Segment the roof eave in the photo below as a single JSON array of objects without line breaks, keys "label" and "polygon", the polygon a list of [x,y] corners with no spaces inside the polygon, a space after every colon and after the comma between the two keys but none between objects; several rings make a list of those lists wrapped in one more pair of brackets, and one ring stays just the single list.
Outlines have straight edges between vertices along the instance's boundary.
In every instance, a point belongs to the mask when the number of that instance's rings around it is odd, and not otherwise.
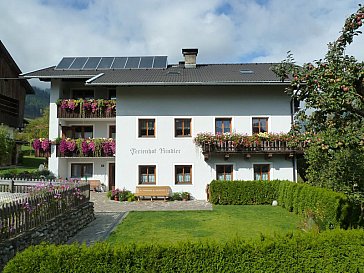
[{"label": "roof eave", "polygon": [[92,83],[89,79],[87,82],[86,80],[86,85],[93,86],[106,86],[110,85],[115,86],[190,86],[188,85],[195,86],[203,86],[224,85],[288,85],[291,83],[290,82],[268,81],[243,82],[133,82],[125,83],[127,82],[119,83]]}]

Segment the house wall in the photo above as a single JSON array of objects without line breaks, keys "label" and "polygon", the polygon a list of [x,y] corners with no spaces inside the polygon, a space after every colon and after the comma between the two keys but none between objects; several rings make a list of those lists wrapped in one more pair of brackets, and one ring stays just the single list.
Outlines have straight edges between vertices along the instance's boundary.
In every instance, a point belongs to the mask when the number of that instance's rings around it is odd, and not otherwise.
[{"label": "house wall", "polygon": [[111,163],[115,162],[115,158],[59,158],[58,167],[58,176],[62,177],[63,178],[70,178],[71,176],[71,164],[74,163],[89,163],[93,164],[93,176],[91,177],[87,177],[88,180],[98,180],[102,183],[106,185],[108,185],[108,173],[109,163]]},{"label": "house wall", "polygon": [[[9,126],[15,128],[22,126],[23,122],[24,112],[24,108],[26,92],[21,80],[15,79],[19,77],[19,73],[16,68],[12,65],[12,61],[8,58],[6,53],[0,50],[0,78],[11,78],[7,80],[0,79],[0,94],[11,99],[8,101],[0,101],[0,122]],[[12,108],[14,107],[9,108],[9,106],[14,106],[16,102],[19,107]]]},{"label": "house wall", "polygon": [[[93,127],[93,134],[94,138],[108,138],[110,125],[115,125],[115,120],[105,119],[98,120],[88,119],[61,119],[57,118],[57,108],[56,101],[60,98],[70,98],[71,96],[72,89],[76,88],[95,89],[95,98],[107,98],[109,88],[86,88],[82,82],[66,82],[59,80],[52,80],[50,95],[50,113],[49,138],[53,140],[61,136],[62,132],[61,131],[62,126],[70,126],[74,125],[85,126],[89,125]],[[56,146],[52,144],[52,152],[48,162],[49,166],[49,170],[53,172],[56,176],[64,178],[70,178],[71,174],[71,163],[93,163],[93,176],[86,178],[92,180],[98,180],[106,185],[108,184],[108,169],[109,163],[115,162],[115,158],[64,158],[56,157]]]},{"label": "house wall", "polygon": [[[253,171],[252,167],[254,163],[262,163],[271,164],[271,179],[286,179],[293,180],[292,162],[282,156],[274,156],[268,160],[260,156],[253,156],[248,160],[240,156],[233,156],[228,161],[224,161],[223,156],[213,156],[206,162],[200,150],[193,142],[193,138],[200,132],[214,132],[215,117],[231,117],[233,132],[252,134],[252,117],[269,117],[269,132],[289,132],[291,119],[290,112],[290,99],[284,92],[284,87],[275,86],[262,88],[257,86],[209,87],[152,87],[121,87],[117,89],[117,107],[116,128],[117,132],[116,169],[116,186],[134,191],[138,181],[138,165],[156,165],[156,185],[170,185],[173,191],[189,191],[195,199],[206,199],[205,188],[207,184],[216,178],[215,165],[219,163],[224,164],[230,163],[234,164],[234,179],[253,179]],[[185,117],[192,118],[192,137],[186,138],[174,138],[174,119],[178,117]],[[138,118],[156,118],[156,138],[138,138]],[[174,170],[174,165],[192,165],[192,185],[175,185]]]}]

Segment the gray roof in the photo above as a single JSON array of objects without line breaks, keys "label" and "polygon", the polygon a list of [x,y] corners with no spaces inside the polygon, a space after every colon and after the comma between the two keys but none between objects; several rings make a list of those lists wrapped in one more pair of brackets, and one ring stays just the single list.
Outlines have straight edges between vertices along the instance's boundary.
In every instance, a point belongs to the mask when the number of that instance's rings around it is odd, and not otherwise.
[{"label": "gray roof", "polygon": [[262,84],[287,84],[289,81],[283,82],[271,71],[272,63],[249,63],[245,64],[199,64],[194,68],[184,68],[183,65],[170,65],[165,69],[135,69],[81,70],[54,70],[55,66],[27,73],[21,75],[26,78],[39,78],[42,80],[49,80],[54,78],[67,79],[84,79],[87,85],[181,85],[228,85],[235,84],[239,85]]}]

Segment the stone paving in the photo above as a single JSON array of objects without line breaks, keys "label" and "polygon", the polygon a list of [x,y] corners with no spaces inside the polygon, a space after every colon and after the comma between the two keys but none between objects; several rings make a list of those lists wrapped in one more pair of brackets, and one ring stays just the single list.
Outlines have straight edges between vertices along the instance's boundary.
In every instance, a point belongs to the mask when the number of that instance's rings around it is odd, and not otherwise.
[{"label": "stone paving", "polygon": [[120,202],[109,200],[106,195],[106,193],[91,192],[90,200],[94,203],[94,210],[96,219],[67,242],[70,243],[77,242],[89,245],[95,242],[105,240],[113,230],[127,215],[129,211],[167,211],[200,210],[212,210],[212,205],[206,201],[201,200],[181,201],[172,201],[156,200],[152,201],[148,200],[144,200],[132,202]]}]

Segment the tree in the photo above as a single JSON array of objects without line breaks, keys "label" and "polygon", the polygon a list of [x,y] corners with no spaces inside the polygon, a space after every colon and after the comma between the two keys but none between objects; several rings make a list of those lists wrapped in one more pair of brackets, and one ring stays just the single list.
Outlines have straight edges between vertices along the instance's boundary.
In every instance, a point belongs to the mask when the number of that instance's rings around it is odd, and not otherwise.
[{"label": "tree", "polygon": [[289,53],[287,59],[272,69],[283,81],[290,75],[291,83],[287,91],[295,99],[304,102],[304,106],[296,115],[294,129],[297,134],[304,132],[304,140],[309,145],[305,152],[305,157],[308,163],[307,176],[309,183],[353,194],[364,193],[364,146],[364,89],[363,85],[364,73],[364,62],[358,62],[355,57],[344,54],[346,47],[353,42],[354,36],[361,34],[359,30],[364,21],[364,8],[359,4],[359,9],[346,19],[342,32],[338,39],[328,45],[328,52],[324,58],[301,66],[294,65],[293,55]]},{"label": "tree", "polygon": [[11,164],[12,154],[15,148],[14,144],[15,144],[13,140],[10,137],[8,130],[4,125],[0,125],[0,152],[1,150],[0,157],[0,165],[9,165]]},{"label": "tree", "polygon": [[25,141],[30,142],[34,139],[37,138],[48,138],[49,122],[49,108],[46,108],[44,111],[42,116],[33,120],[32,119],[26,127],[25,127],[24,131],[19,133],[16,135],[16,139]]}]

